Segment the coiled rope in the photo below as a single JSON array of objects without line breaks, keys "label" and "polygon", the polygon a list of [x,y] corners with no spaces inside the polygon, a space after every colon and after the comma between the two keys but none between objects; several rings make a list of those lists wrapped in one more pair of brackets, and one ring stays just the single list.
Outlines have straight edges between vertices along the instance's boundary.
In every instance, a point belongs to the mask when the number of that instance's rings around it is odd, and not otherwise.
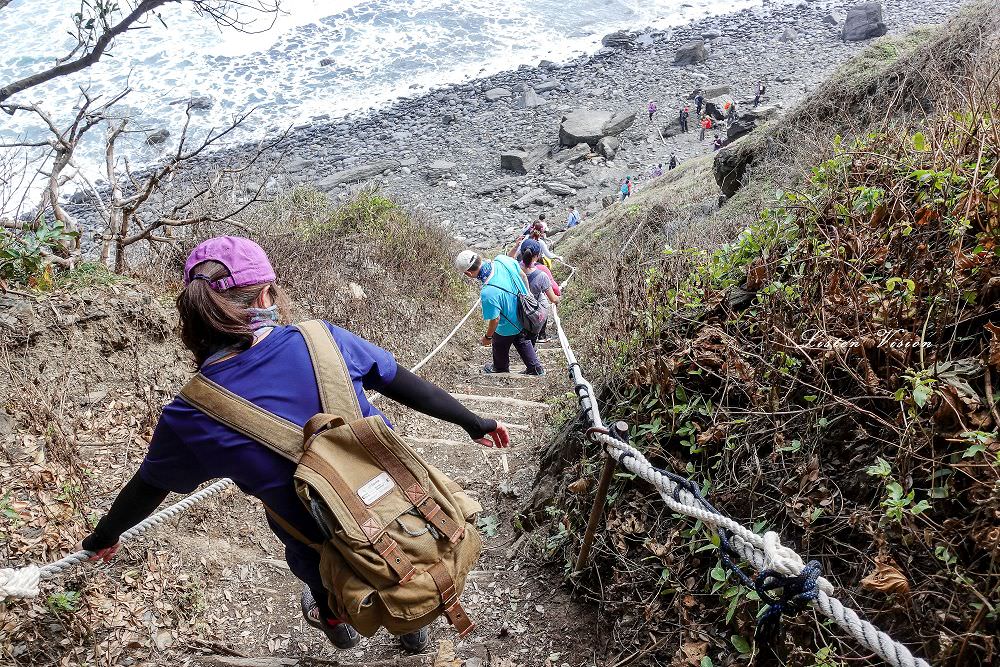
[{"label": "coiled rope", "polygon": [[[763,615],[758,630],[759,635],[774,635],[782,614],[801,610],[811,602],[825,616],[831,619],[858,642],[895,667],[931,667],[926,661],[913,655],[909,649],[845,606],[835,597],[832,583],[820,575],[818,562],[805,563],[797,552],[781,544],[779,535],[771,530],[760,535],[721,513],[703,499],[692,481],[654,467],[642,453],[626,442],[606,433],[592,385],[584,376],[559,318],[557,308],[552,306],[551,315],[583,414],[593,427],[589,437],[601,446],[624,468],[652,485],[672,511],[700,520],[718,531],[724,548],[728,547],[760,573],[756,581],[746,578],[745,584],[761,593],[762,599],[772,605]],[[564,262],[571,274],[559,286],[563,289],[577,270]],[[774,597],[769,593],[777,587],[785,587],[780,597]]]}]

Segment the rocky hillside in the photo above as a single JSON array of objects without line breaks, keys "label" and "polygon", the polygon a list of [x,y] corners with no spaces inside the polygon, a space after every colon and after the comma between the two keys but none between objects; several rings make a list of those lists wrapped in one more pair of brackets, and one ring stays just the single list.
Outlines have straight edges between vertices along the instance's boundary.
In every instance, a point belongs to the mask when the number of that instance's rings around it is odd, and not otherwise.
[{"label": "rocky hillside", "polygon": [[[917,25],[945,20],[963,3],[957,0],[930,3],[920,0],[886,3],[880,17],[863,12],[847,17],[856,0],[825,0],[817,2],[777,3],[699,21],[667,31],[644,31],[609,35],[601,52],[563,64],[549,62],[464,83],[452,84],[366,115],[335,121],[322,120],[294,128],[268,164],[278,164],[270,183],[278,190],[305,183],[336,196],[346,196],[353,182],[378,181],[399,200],[424,210],[461,241],[478,248],[491,248],[506,241],[541,212],[561,224],[568,204],[595,215],[625,175],[647,174],[654,164],[666,164],[673,153],[683,162],[712,152],[711,135],[699,142],[694,117],[690,134],[678,133],[677,115],[683,104],[691,105],[696,89],[720,103],[734,99],[742,110],[749,110],[758,80],[766,81],[767,91],[758,118],[765,119],[780,109],[790,109],[823,82],[836,66],[865,48],[866,39],[880,34],[901,35]],[[565,115],[590,119],[584,133],[574,135],[561,121]],[[254,147],[235,147],[206,160],[203,171],[241,151],[251,152]],[[649,99],[658,101],[658,113],[651,124],[645,113]],[[96,220],[83,202],[72,209],[84,220]],[[516,151],[525,151],[528,161],[514,157]],[[598,146],[600,139],[611,134],[615,139]],[[618,119],[606,127],[597,119]],[[247,180],[252,184],[266,177],[262,174]],[[718,130],[724,135],[731,130],[723,123]]]},{"label": "rocky hillside", "polygon": [[[604,410],[632,425],[632,439],[656,464],[696,480],[722,510],[757,530],[775,530],[802,554],[819,560],[841,598],[935,665],[992,664],[1000,625],[989,601],[998,596],[997,478],[1000,419],[994,393],[998,198],[997,27],[989,21],[994,3],[968,9],[944,27],[873,44],[796,109],[723,150],[713,161],[694,161],[652,183],[560,243],[560,250],[581,268],[585,304],[564,309],[574,342],[587,353],[586,366],[604,368]],[[595,545],[594,567],[577,584],[617,619],[620,636],[640,651],[655,637],[670,636],[654,659],[677,664],[745,664],[754,655],[792,665],[876,664],[850,640],[802,615],[770,646],[752,641],[759,602],[724,569],[714,538],[697,525],[672,519],[645,485],[617,479],[603,532]],[[534,517],[557,517],[550,534],[581,533],[594,487],[585,483],[598,464],[571,419],[564,439],[549,449],[534,501]],[[727,168],[740,155],[750,155],[740,176],[729,181]],[[559,560],[572,559],[579,544],[570,538]],[[719,205],[719,185],[731,195]]]}]

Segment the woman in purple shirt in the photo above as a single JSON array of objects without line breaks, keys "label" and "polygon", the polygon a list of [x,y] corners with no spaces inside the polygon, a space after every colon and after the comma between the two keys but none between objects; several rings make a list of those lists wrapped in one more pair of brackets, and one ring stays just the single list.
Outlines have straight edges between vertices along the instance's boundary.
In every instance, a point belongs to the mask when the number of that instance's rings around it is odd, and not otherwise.
[{"label": "woman in purple shirt", "polygon": [[[193,354],[200,372],[212,381],[268,411],[300,425],[322,410],[315,377],[304,339],[295,327],[278,325],[279,315],[286,315],[288,299],[275,283],[275,274],[264,251],[254,242],[240,237],[218,237],[198,245],[185,264],[185,288],[177,298],[182,342]],[[296,495],[292,475],[296,465],[253,440],[212,419],[178,397],[163,409],[144,461],[82,546],[106,562],[116,553],[120,534],[152,513],[170,492],[189,493],[209,479],[230,477],[243,492],[254,496],[313,542],[323,541],[323,535]],[[460,425],[479,445],[505,447],[509,440],[505,426],[471,413],[444,390],[397,366],[393,355],[346,330],[327,324],[344,358],[364,417],[383,414],[369,403],[364,390],[373,390],[425,414]],[[339,620],[331,609],[320,575],[318,553],[295,539],[268,517],[271,530],[282,541],[290,570],[305,583],[301,607],[308,623],[325,632],[337,648],[352,648],[361,639],[352,626]],[[425,629],[400,637],[405,648],[421,651],[428,641]]]}]

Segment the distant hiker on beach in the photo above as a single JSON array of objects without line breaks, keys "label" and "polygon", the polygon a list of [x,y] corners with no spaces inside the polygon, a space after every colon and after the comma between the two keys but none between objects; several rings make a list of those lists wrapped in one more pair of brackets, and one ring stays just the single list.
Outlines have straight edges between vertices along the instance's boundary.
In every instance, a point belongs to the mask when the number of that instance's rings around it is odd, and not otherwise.
[{"label": "distant hiker on beach", "polygon": [[655,114],[656,114],[657,108],[656,102],[654,100],[650,100],[647,109],[649,117],[651,123]]},{"label": "distant hiker on beach", "polygon": [[757,84],[757,88],[755,97],[753,101],[753,106],[756,108],[760,103],[766,91],[766,86],[764,80],[760,80]]},{"label": "distant hiker on beach", "polygon": [[[260,499],[266,508],[268,526],[284,546],[283,557],[291,573],[304,584],[300,607],[306,624],[323,632],[335,647],[346,650],[359,644],[359,633],[334,611],[340,604],[328,585],[336,585],[320,557],[319,546],[335,551],[324,535],[330,524],[321,525],[300,500],[296,487],[296,462],[256,437],[251,419],[234,428],[225,420],[230,397],[244,414],[286,425],[295,434],[318,414],[336,409],[325,401],[355,406],[360,416],[386,418],[370,404],[364,390],[372,390],[417,411],[460,426],[473,441],[485,446],[507,446],[509,439],[505,426],[470,412],[444,390],[401,367],[391,353],[346,330],[319,319],[293,327],[279,324],[287,316],[288,300],[263,249],[247,238],[225,236],[205,240],[190,253],[184,267],[184,288],[177,298],[180,341],[192,354],[199,373],[177,398],[163,409],[143,461],[89,536],[82,541],[82,549],[94,552],[93,560],[108,561],[116,554],[121,534],[150,515],[171,492],[187,494],[211,479],[231,478],[242,492]],[[428,646],[427,627],[399,636],[404,648],[418,653]],[[319,375],[318,369],[343,368],[343,384],[354,389],[346,396],[327,394],[340,384],[334,373]],[[192,397],[214,389],[219,391],[202,408]],[[367,557],[378,559],[380,554],[373,547]]]},{"label": "distant hiker on beach", "polygon": [[718,133],[714,138],[713,146],[713,150],[716,151],[720,150],[723,146],[723,140]]},{"label": "distant hiker on beach", "polygon": [[737,119],[737,105],[735,101],[731,101],[726,108],[727,121],[731,122]]},{"label": "distant hiker on beach", "polygon": [[686,106],[680,110],[679,115],[679,122],[680,128],[682,132],[687,133],[688,131],[689,108]]},{"label": "distant hiker on beach", "polygon": [[701,122],[701,128],[699,140],[704,142],[706,131],[712,129],[712,121],[709,115],[705,115]]},{"label": "distant hiker on beach", "polygon": [[539,214],[537,220],[528,224],[522,231],[521,235],[522,239],[530,235],[535,226],[541,224],[543,235],[547,230],[546,215],[544,212]]},{"label": "distant hiker on beach", "polygon": [[662,164],[658,164],[660,165],[655,165],[651,168],[650,173],[650,177],[657,177],[663,174]]},{"label": "distant hiker on beach", "polygon": [[492,363],[485,364],[482,371],[487,374],[508,373],[510,369],[510,347],[514,347],[526,368],[523,374],[540,376],[546,373],[539,360],[532,342],[526,335],[518,319],[518,294],[527,294],[529,290],[527,277],[514,259],[503,255],[497,256],[491,263],[470,250],[464,250],[456,258],[454,264],[457,270],[482,283],[480,298],[483,318],[487,325],[487,329],[481,341],[482,346],[492,348]]},{"label": "distant hiker on beach", "polygon": [[675,155],[673,154],[672,154],[669,162],[668,169],[668,170],[672,170],[676,168],[678,166],[678,162]]},{"label": "distant hiker on beach", "polygon": [[569,210],[569,215],[567,221],[567,228],[572,228],[580,223],[581,219],[579,214],[574,206],[570,206],[568,210]]},{"label": "distant hiker on beach", "polygon": [[[532,293],[545,309],[547,313],[551,312],[551,304],[559,303],[560,297],[556,292],[556,287],[550,273],[544,266],[537,263],[542,249],[533,241],[528,241],[523,245],[521,262],[524,273],[527,277],[529,287]],[[537,337],[531,341],[534,344],[549,342],[546,333],[548,318],[547,316],[546,321]]]},{"label": "distant hiker on beach", "polygon": [[696,115],[700,116],[702,112],[703,102],[704,104],[704,98],[700,92],[694,98],[696,106]]}]

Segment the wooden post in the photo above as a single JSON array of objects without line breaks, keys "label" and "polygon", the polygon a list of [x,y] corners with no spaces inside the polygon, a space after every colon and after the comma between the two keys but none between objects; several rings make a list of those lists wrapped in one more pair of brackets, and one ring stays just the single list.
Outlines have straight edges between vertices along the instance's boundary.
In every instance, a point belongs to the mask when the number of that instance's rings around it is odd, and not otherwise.
[{"label": "wooden post", "polygon": [[[602,519],[610,484],[615,471],[616,460],[604,450],[602,471],[589,519],[588,525],[582,542],[580,552],[574,568],[574,573],[579,572],[586,567],[596,531]],[[613,427],[623,438],[627,437],[628,427],[626,423],[620,421],[615,423]]]}]

